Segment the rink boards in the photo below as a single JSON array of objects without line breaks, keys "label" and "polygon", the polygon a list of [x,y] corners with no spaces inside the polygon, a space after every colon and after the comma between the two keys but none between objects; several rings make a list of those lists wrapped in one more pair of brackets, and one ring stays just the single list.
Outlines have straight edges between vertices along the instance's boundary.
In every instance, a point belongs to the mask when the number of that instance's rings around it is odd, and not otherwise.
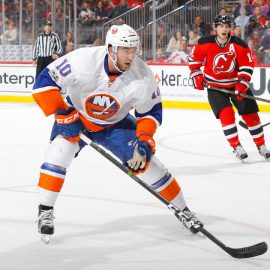
[{"label": "rink boards", "polygon": [[[189,70],[188,65],[155,65],[151,64],[149,66],[152,70],[161,90],[163,101],[163,107],[168,108],[203,109],[210,109],[207,99],[207,95],[206,91],[197,91],[193,89],[191,80],[189,78]],[[35,72],[35,67],[29,63],[2,63],[0,66],[0,102],[33,102],[31,95],[31,90],[34,82]],[[255,96],[270,100],[270,76],[268,71],[269,67],[267,66],[254,67],[255,69],[250,86]],[[270,104],[258,102],[261,111],[270,112]]]}]

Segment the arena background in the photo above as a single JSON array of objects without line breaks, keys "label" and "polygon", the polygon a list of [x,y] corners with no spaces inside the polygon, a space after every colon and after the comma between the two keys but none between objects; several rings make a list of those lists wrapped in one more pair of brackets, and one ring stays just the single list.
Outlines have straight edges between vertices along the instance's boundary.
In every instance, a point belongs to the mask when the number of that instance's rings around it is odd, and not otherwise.
[{"label": "arena background", "polygon": [[[37,34],[42,31],[44,20],[49,19],[53,22],[53,29],[64,42],[67,31],[71,31],[74,36],[73,44],[75,48],[94,46],[99,41],[98,45],[103,45],[106,32],[112,24],[118,24],[127,23],[136,29],[140,36],[142,43],[141,58],[149,64],[159,84],[162,94],[164,108],[187,108],[206,109],[210,108],[207,101],[206,91],[196,91],[192,88],[187,64],[167,63],[169,56],[166,52],[168,44],[175,31],[180,30],[186,38],[194,24],[195,17],[200,16],[206,24],[212,25],[213,19],[223,9],[234,18],[239,5],[245,6],[245,0],[195,0],[187,1],[183,0],[141,1],[122,0],[104,1],[104,5],[108,2],[115,4],[114,10],[119,6],[126,7],[125,12],[114,13],[110,11],[109,17],[103,18],[93,17],[87,24],[83,21],[81,13],[84,8],[84,1],[58,0],[49,1],[43,0],[2,0],[0,6],[0,102],[33,102],[31,95],[31,90],[34,82],[35,68],[32,64],[32,49]],[[270,99],[270,93],[268,64],[262,61],[255,69],[251,84],[251,88],[255,96]],[[11,22],[16,26],[16,40],[10,42],[2,36],[9,29]],[[163,46],[165,56],[162,62],[157,59],[157,49]],[[261,111],[269,112],[270,108],[267,103],[258,102]],[[88,0],[91,10],[95,11],[98,1]],[[241,29],[241,37],[247,40],[244,25]],[[162,42],[159,37],[162,27],[165,32]]]}]

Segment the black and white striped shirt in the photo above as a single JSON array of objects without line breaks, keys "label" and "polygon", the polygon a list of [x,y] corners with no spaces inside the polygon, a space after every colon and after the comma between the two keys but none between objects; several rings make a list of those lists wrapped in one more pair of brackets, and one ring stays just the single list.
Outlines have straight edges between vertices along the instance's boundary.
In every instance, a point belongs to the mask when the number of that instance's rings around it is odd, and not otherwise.
[{"label": "black and white striped shirt", "polygon": [[35,60],[39,57],[45,57],[52,56],[52,54],[55,54],[60,55],[62,51],[62,49],[61,42],[59,37],[56,33],[52,32],[51,34],[47,35],[46,36],[45,32],[41,32],[36,38],[33,50],[33,60]]}]

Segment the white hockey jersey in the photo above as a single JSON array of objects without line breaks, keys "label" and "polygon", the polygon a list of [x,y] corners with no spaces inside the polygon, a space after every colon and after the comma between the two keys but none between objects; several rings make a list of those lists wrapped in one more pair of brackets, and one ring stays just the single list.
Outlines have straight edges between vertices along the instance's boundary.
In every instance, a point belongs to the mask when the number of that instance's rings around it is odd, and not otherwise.
[{"label": "white hockey jersey", "polygon": [[136,56],[129,70],[118,76],[114,82],[110,84],[108,73],[108,69],[106,59],[107,55],[106,48],[102,46],[103,47],[81,48],[63,56],[52,63],[45,69],[41,72],[34,85],[33,96],[46,115],[52,114],[57,110],[61,108],[56,92],[60,93],[60,89],[67,94],[66,101],[67,104],[76,108],[85,119],[97,125],[102,126],[110,125],[121,121],[134,107],[136,117],[141,118],[152,118],[158,126],[162,120],[162,110],[160,92],[156,81],[151,70],[140,58]]}]

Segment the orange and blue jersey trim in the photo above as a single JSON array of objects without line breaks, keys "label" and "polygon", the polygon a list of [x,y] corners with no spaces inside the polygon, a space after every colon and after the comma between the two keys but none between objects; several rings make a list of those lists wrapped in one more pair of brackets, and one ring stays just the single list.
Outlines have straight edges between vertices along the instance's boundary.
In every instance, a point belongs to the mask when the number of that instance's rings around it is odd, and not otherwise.
[{"label": "orange and blue jersey trim", "polygon": [[161,125],[162,123],[162,103],[160,102],[156,104],[150,110],[144,113],[140,113],[135,110],[135,116],[138,120],[138,118],[151,117],[156,121],[157,121],[157,126]]},{"label": "orange and blue jersey trim", "polygon": [[158,126],[161,125],[162,121],[162,103],[160,102],[153,106],[153,107],[150,111],[143,113],[138,113],[135,109],[135,115],[137,119],[137,123],[136,134],[138,137],[143,134],[148,135],[152,137],[155,133]]},{"label": "orange and blue jersey trim", "polygon": [[157,128],[157,124],[156,121],[151,118],[142,118],[138,120],[137,121],[136,136],[139,137],[142,135],[147,135],[153,137],[155,133]]},{"label": "orange and blue jersey trim", "polygon": [[37,89],[37,91],[34,90],[32,94],[33,97],[36,102],[42,110],[46,116],[53,114],[58,110],[68,109],[64,102],[60,92],[59,89],[57,89],[50,87],[46,87],[46,89],[42,88],[41,89]]},{"label": "orange and blue jersey trim", "polygon": [[40,107],[46,116],[48,116],[52,114],[56,111],[58,110],[67,109],[67,107],[65,104],[61,95],[61,88],[51,77],[49,73],[49,69],[45,68],[36,79],[33,88],[32,95],[34,99]]}]

